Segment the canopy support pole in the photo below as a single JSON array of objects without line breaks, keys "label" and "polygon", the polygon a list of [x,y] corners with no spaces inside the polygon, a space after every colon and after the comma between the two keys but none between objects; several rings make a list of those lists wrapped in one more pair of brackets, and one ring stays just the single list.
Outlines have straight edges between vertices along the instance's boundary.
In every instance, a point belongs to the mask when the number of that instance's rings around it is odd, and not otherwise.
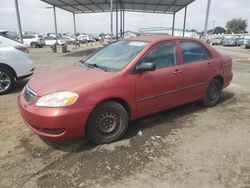
[{"label": "canopy support pole", "polygon": [[120,37],[122,37],[122,36],[123,28],[122,30],[123,24],[122,11],[122,1],[121,0],[119,1],[120,3]]},{"label": "canopy support pole", "polygon": [[58,43],[58,38],[57,25],[56,12],[55,5],[53,5],[54,19],[55,28],[56,40],[57,45]]},{"label": "canopy support pole", "polygon": [[118,40],[118,0],[116,0],[116,40]]},{"label": "canopy support pole", "polygon": [[173,17],[172,28],[172,36],[174,36],[175,26],[175,13],[173,13]]},{"label": "canopy support pole", "polygon": [[113,0],[110,0],[110,28],[111,38],[111,42],[113,39]]},{"label": "canopy support pole", "polygon": [[73,17],[74,27],[74,32],[75,44],[77,40],[76,35],[76,26],[75,13],[73,13]]},{"label": "canopy support pole", "polygon": [[207,8],[205,21],[204,32],[204,41],[208,40],[207,39],[207,32],[208,24],[209,14],[211,2],[211,0],[208,0],[207,3]]},{"label": "canopy support pole", "polygon": [[122,35],[124,39],[125,26],[125,10],[123,10],[123,35]]},{"label": "canopy support pole", "polygon": [[183,38],[185,36],[186,24],[186,18],[187,10],[187,6],[185,6],[184,20],[183,27]]},{"label": "canopy support pole", "polygon": [[22,42],[23,44],[23,39],[22,30],[20,16],[18,2],[18,0],[15,0],[15,3],[16,13],[18,25],[18,30],[21,44]]}]

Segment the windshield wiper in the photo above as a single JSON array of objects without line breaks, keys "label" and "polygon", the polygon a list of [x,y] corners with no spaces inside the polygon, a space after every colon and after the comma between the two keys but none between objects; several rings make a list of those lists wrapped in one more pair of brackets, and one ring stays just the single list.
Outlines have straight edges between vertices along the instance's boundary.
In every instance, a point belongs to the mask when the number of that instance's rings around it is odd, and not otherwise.
[{"label": "windshield wiper", "polygon": [[97,68],[105,71],[108,72],[110,71],[110,69],[106,67],[95,64],[91,64],[84,62],[86,61],[81,60],[79,63],[82,65],[84,65],[91,68]]},{"label": "windshield wiper", "polygon": [[101,69],[107,72],[111,70],[110,69],[106,67],[95,64],[91,64],[93,67]]}]

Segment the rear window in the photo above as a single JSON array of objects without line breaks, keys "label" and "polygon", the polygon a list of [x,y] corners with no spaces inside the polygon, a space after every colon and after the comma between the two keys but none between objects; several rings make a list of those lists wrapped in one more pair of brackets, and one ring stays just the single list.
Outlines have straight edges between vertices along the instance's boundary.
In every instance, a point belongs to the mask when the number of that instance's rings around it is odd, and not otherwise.
[{"label": "rear window", "polygon": [[199,61],[211,59],[211,56],[207,49],[201,45],[197,43],[193,42],[181,42],[182,53],[183,59],[183,63],[186,64]]},{"label": "rear window", "polygon": [[20,42],[15,38],[15,36],[9,34],[9,32],[0,32],[0,36],[2,36],[6,38],[10,39],[16,42]]}]

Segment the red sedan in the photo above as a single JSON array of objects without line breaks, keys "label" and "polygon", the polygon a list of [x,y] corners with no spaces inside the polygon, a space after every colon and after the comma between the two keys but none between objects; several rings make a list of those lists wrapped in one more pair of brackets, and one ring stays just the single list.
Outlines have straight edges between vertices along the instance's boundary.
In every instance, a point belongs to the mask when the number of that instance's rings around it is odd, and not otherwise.
[{"label": "red sedan", "polygon": [[229,85],[233,77],[232,70],[232,60],[219,54],[214,48],[196,39],[176,37],[164,37],[142,37],[119,41],[109,45],[93,54],[87,58],[73,64],[43,74],[35,77],[29,81],[19,96],[18,101],[21,114],[25,122],[31,130],[40,136],[53,139],[69,139],[82,137],[86,136],[90,140],[96,143],[108,143],[119,139],[126,132],[129,121],[154,113],[180,105],[200,100],[206,106],[212,106],[217,104],[221,94],[221,90]]}]

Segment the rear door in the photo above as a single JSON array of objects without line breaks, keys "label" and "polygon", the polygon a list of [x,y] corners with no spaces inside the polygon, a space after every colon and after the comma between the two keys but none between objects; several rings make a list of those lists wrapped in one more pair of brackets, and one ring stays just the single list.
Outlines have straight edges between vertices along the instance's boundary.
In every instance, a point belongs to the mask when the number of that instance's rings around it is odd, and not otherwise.
[{"label": "rear door", "polygon": [[181,50],[182,61],[182,65],[180,66],[183,72],[183,83],[182,102],[185,103],[191,101],[197,100],[202,98],[204,95],[208,85],[212,79],[215,73],[215,63],[208,49],[200,43],[195,41],[180,41],[179,43]]},{"label": "rear door", "polygon": [[138,116],[144,115],[164,109],[172,107],[180,103],[181,99],[181,87],[182,77],[181,72],[178,68],[177,62],[176,43],[174,42],[163,42],[154,47],[139,63],[148,62],[156,64],[156,70],[147,72],[139,73],[136,74],[136,101]]}]

